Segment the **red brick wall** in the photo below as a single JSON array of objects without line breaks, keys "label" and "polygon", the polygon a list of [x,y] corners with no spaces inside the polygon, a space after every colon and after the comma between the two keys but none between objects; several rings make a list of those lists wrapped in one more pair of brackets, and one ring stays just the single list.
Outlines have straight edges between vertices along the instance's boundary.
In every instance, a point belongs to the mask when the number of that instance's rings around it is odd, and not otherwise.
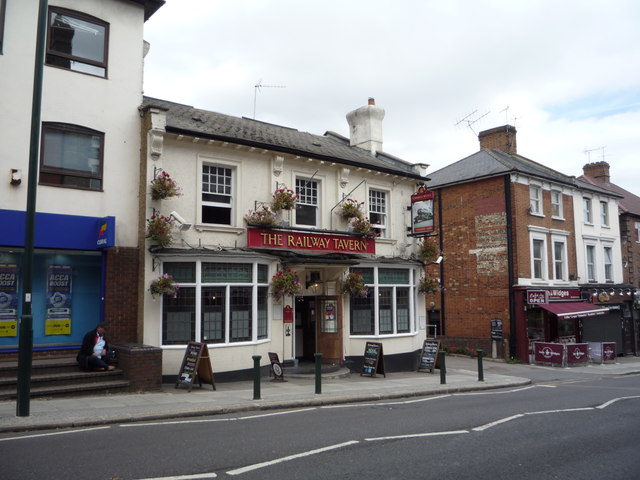
[{"label": "red brick wall", "polygon": [[[640,222],[640,218],[626,214],[620,215],[620,223],[621,243],[623,263],[623,282],[631,284],[640,289],[640,279],[638,274],[640,267],[640,245],[637,241],[635,226],[635,222]],[[626,259],[626,267],[624,267]]]},{"label": "red brick wall", "polygon": [[109,338],[111,342],[137,342],[138,296],[138,248],[113,247],[107,251],[106,270],[105,303],[105,321],[109,326]]}]

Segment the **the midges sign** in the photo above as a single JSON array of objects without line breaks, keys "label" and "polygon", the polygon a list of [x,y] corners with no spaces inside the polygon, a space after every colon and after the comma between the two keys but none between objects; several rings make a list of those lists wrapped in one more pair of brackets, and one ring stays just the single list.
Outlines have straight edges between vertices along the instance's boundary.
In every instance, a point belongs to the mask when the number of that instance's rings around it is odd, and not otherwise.
[{"label": "the midges sign", "polygon": [[304,232],[282,231],[248,228],[247,230],[248,248],[255,248],[285,249],[294,250],[330,252],[345,253],[360,253],[375,254],[375,240],[371,238],[358,237],[343,235]]}]

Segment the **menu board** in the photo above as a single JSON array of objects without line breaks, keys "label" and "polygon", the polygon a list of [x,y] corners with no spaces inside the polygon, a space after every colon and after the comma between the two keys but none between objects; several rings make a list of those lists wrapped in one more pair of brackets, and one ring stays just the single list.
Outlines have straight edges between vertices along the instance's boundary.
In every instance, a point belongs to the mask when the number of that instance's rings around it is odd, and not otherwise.
[{"label": "menu board", "polygon": [[186,349],[181,367],[176,380],[175,388],[181,385],[187,386],[190,392],[193,385],[197,380],[201,388],[203,383],[211,384],[214,390],[216,390],[208,350],[207,344],[193,342],[189,342]]},{"label": "menu board", "polygon": [[384,360],[382,343],[374,342],[366,342],[361,373],[361,375],[367,375],[375,377],[377,373],[383,374],[386,378],[386,374],[384,370]]},{"label": "menu board", "polygon": [[418,371],[429,370],[432,374],[436,365],[438,352],[439,352],[440,341],[436,340],[424,340],[423,347],[420,357],[420,361]]},{"label": "menu board", "polygon": [[271,365],[271,370],[275,380],[284,381],[283,370],[282,365],[279,360],[278,354],[274,352],[268,352],[269,357]]}]

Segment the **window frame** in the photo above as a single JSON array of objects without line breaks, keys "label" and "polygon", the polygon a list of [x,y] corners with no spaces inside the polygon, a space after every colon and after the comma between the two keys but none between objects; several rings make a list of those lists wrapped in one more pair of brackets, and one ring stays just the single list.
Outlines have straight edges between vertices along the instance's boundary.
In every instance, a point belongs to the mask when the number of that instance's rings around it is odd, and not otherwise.
[{"label": "window frame", "polygon": [[635,241],[636,243],[640,243],[640,222],[633,222],[635,223],[634,228],[635,226]]},{"label": "window frame", "polygon": [[[389,192],[381,189],[374,188],[370,188],[368,194],[368,214],[371,226],[376,232],[378,238],[389,238],[389,227],[388,223],[389,215]],[[372,200],[372,193],[381,195],[383,212],[373,211],[373,208],[377,206],[375,201]],[[374,223],[373,221],[374,215],[381,215],[384,221],[383,223]]]},{"label": "window frame", "polygon": [[[295,225],[304,228],[308,228],[315,229],[320,227],[322,185],[321,181],[311,177],[306,177],[303,175],[296,175],[294,182],[295,186],[295,193],[298,195],[296,203]],[[297,212],[303,208],[314,208],[315,220],[314,224],[306,223],[300,223]],[[315,200],[315,203],[306,202],[308,198]],[[305,182],[303,185],[299,185],[299,183]],[[304,188],[304,193],[300,190]],[[308,189],[310,193],[306,193]]]},{"label": "window frame", "polygon": [[593,225],[593,210],[592,199],[589,197],[583,197],[583,222],[586,224]]},{"label": "window frame", "polygon": [[[557,238],[553,237],[552,240],[553,271],[553,279],[559,281],[565,281],[568,279],[567,248],[567,244],[566,239],[562,238]],[[556,248],[559,244],[561,247],[561,255],[558,259]],[[561,268],[561,273],[562,274],[558,275],[558,268]]]},{"label": "window frame", "polygon": [[538,185],[529,185],[530,213],[534,215],[543,215],[543,203],[542,192],[542,187]]},{"label": "window frame", "polygon": [[[103,191],[104,179],[104,163],[105,133],[78,125],[55,122],[42,122],[42,137],[40,149],[39,170],[39,184],[43,185],[67,188],[73,188],[94,191]],[[47,143],[46,138],[48,133],[54,132],[61,134],[69,134],[82,135],[88,137],[98,137],[99,141],[99,162],[97,173],[94,174],[87,171],[61,167],[56,167],[45,164],[45,156]],[[93,180],[99,181],[99,187],[95,188],[90,186],[86,186],[64,183],[66,177]],[[59,176],[59,182],[48,180],[49,176]]]},{"label": "window frame", "polygon": [[603,246],[602,250],[603,260],[603,265],[604,281],[607,283],[613,283],[614,281],[613,274],[614,276],[613,267],[613,245],[607,244]]},{"label": "window frame", "polygon": [[[55,6],[49,6],[47,14],[47,27],[45,61],[45,65],[94,76],[101,78],[108,78],[109,29],[109,23],[96,17],[73,10]],[[84,57],[61,51],[55,49],[51,46],[53,42],[54,38],[51,31],[52,18],[54,14],[71,17],[82,22],[89,23],[104,29],[104,40],[102,52],[102,61],[95,60],[88,57]],[[93,71],[88,71],[58,64],[53,62],[53,59],[60,59],[86,66],[103,71],[103,75]]]},{"label": "window frame", "polygon": [[[547,243],[547,235],[532,234],[530,240],[530,255],[531,261],[530,265],[531,271],[531,279],[534,280],[544,281],[548,280],[548,266]],[[539,258],[534,256],[535,250],[535,246],[537,242],[541,243],[540,251],[541,255]],[[539,263],[541,276],[535,276],[536,272],[536,264]]]},{"label": "window frame", "polygon": [[598,274],[597,269],[597,264],[596,243],[585,243],[585,271],[587,278],[587,283],[596,283]]},{"label": "window frame", "polygon": [[[563,204],[563,195],[561,190],[553,189],[552,188],[550,196],[551,200],[552,217],[558,219],[564,219]],[[554,198],[555,195],[557,195],[557,199]]]},{"label": "window frame", "polygon": [[599,203],[600,207],[600,216],[601,226],[606,227],[610,227],[609,204],[609,202],[605,200],[601,200]]},{"label": "window frame", "polygon": [[[236,209],[238,186],[240,181],[239,176],[239,169],[237,164],[227,162],[214,158],[202,158],[199,163],[199,177],[198,208],[198,217],[200,224],[215,227],[232,227],[236,225]],[[204,187],[205,168],[212,168],[230,170],[230,177],[229,194],[216,192],[205,192]],[[217,223],[205,222],[204,208],[209,207],[216,209],[223,209],[228,210],[229,219],[229,223]],[[209,194],[227,196],[229,197],[229,203],[205,200],[204,196]],[[217,182],[215,185],[220,186]]]},{"label": "window frame", "polygon": [[6,0],[0,0],[0,55],[4,54],[3,53],[5,24],[6,4]]}]

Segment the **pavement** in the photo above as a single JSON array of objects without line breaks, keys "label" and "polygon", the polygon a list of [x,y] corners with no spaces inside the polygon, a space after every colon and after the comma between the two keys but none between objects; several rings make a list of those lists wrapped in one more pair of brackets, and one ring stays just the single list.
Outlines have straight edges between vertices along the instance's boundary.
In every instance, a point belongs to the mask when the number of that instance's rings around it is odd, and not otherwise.
[{"label": "pavement", "polygon": [[288,374],[285,369],[285,382],[263,377],[260,383],[260,399],[254,399],[254,381],[216,383],[216,391],[210,385],[194,386],[191,391],[184,387],[175,388],[175,384],[165,384],[160,392],[144,393],[122,393],[106,395],[30,399],[28,416],[17,416],[17,401],[0,401],[0,433],[79,427],[267,410],[286,409],[418,397],[524,386],[545,377],[559,379],[573,375],[617,375],[640,374],[640,357],[628,356],[618,358],[615,363],[567,368],[512,364],[488,358],[483,359],[483,381],[479,380],[477,359],[447,355],[445,384],[441,383],[440,371],[428,372],[395,372],[373,377],[352,373],[345,369],[321,375],[321,393],[316,393],[315,375]]}]

